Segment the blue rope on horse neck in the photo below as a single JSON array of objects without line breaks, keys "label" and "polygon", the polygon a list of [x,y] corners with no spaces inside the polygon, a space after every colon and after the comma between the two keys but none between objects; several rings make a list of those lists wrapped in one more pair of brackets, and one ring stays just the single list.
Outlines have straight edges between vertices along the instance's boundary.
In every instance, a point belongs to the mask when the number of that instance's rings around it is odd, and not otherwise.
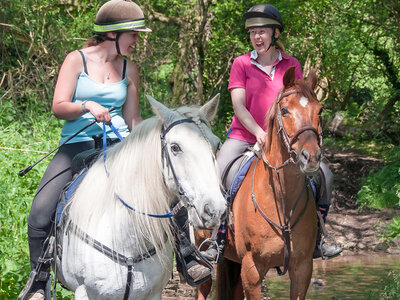
[{"label": "blue rope on horse neck", "polygon": [[[128,204],[117,194],[116,195],[121,203],[129,209],[137,213],[148,216],[158,218],[173,218],[176,213],[183,205],[180,201],[170,212],[160,215],[143,212],[137,210]],[[107,175],[108,178],[109,176],[109,172],[107,168],[106,161],[107,139],[106,128],[106,124],[107,123],[103,122],[103,156],[105,171]],[[121,141],[124,139],[113,125],[111,122],[107,124],[119,139]]]}]

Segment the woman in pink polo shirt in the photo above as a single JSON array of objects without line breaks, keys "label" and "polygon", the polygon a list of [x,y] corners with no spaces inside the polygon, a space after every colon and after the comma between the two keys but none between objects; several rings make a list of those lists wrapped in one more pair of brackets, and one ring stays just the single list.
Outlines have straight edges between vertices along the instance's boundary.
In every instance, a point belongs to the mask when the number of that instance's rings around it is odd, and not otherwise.
[{"label": "woman in pink polo shirt", "polygon": [[[226,167],[230,162],[257,142],[261,145],[265,143],[266,133],[265,116],[283,86],[283,76],[288,68],[294,66],[296,79],[303,79],[301,67],[297,59],[288,55],[283,52],[283,46],[278,40],[284,29],[284,25],[280,14],[275,6],[268,4],[260,4],[252,7],[243,15],[246,29],[249,33],[251,42],[254,50],[238,57],[234,60],[231,70],[228,87],[231,97],[235,114],[227,134],[227,138],[220,150],[217,159],[222,175]],[[220,228],[217,240],[219,247],[219,251],[215,244],[211,244],[208,250],[203,253],[206,258],[212,261],[216,259],[218,252],[223,250],[224,229]],[[338,255],[343,249],[325,243],[322,250],[323,256],[330,257]],[[323,216],[327,214],[328,203],[323,203]],[[321,256],[321,249],[317,249],[315,257]],[[329,202],[330,195],[327,193],[325,202]],[[328,173],[332,174],[325,165]]]}]

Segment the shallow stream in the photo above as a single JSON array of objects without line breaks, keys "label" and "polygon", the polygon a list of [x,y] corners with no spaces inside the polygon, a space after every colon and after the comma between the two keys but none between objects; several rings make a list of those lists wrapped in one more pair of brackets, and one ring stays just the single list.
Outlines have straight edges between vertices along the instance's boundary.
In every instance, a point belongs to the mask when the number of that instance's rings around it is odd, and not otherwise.
[{"label": "shallow stream", "polygon": [[[313,277],[316,282],[325,284],[325,286],[320,286],[317,284],[311,284],[308,291],[306,299],[320,300],[333,299],[367,299],[371,292],[376,292],[384,288],[380,283],[382,279],[386,278],[389,271],[400,272],[400,255],[372,254],[367,255],[347,256],[342,256],[329,260],[324,261],[320,259],[314,260]],[[289,289],[290,283],[288,275],[281,277],[276,276],[276,270],[270,270],[263,285],[263,291],[264,299],[278,300],[283,299],[289,299]]]}]

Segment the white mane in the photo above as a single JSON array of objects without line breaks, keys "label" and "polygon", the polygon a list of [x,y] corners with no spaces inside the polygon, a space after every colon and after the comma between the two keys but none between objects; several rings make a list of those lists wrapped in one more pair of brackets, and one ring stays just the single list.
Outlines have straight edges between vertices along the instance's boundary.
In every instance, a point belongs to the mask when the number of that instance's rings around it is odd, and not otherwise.
[{"label": "white mane", "polygon": [[[100,236],[98,240],[105,245],[113,249],[130,248],[124,250],[136,250],[138,254],[144,253],[154,246],[158,255],[165,255],[165,245],[167,240],[174,246],[174,238],[171,228],[170,219],[153,218],[131,210],[126,207],[118,200],[117,195],[127,203],[138,211],[155,214],[164,214],[170,211],[171,202],[174,198],[164,187],[162,174],[160,133],[161,123],[156,117],[141,122],[125,140],[111,148],[107,151],[106,164],[110,176],[106,175],[103,157],[102,155],[88,172],[72,200],[69,213],[71,220],[81,229],[88,234]],[[96,225],[93,220],[100,220],[111,223],[110,230],[115,238],[111,241],[101,241],[101,233],[96,234]],[[124,233],[129,235],[125,237],[133,241],[129,244],[123,238],[123,243],[117,241]],[[169,259],[161,259],[162,262]]]}]

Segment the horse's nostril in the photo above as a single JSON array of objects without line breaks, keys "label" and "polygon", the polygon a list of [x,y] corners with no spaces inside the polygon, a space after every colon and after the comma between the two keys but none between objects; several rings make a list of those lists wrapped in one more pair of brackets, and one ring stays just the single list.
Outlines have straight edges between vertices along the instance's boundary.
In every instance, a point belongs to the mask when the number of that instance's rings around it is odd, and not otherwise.
[{"label": "horse's nostril", "polygon": [[310,156],[309,152],[307,151],[309,150],[303,150],[301,154],[302,154],[302,158],[303,157],[305,161],[308,161]]},{"label": "horse's nostril", "polygon": [[210,215],[211,210],[210,209],[208,204],[205,204],[204,209],[204,213],[208,215]]}]

